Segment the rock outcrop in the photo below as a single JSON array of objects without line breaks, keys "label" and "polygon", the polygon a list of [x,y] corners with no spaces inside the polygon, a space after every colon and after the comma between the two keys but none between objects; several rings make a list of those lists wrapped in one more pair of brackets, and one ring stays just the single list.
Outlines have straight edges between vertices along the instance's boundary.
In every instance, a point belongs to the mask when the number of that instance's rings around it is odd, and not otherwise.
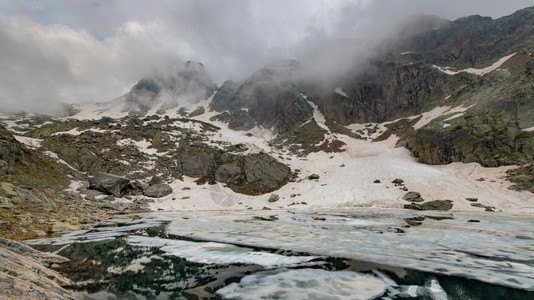
[{"label": "rock outcrop", "polygon": [[71,285],[71,281],[55,271],[49,269],[44,265],[57,264],[67,261],[67,259],[53,254],[39,252],[29,247],[14,241],[0,238],[0,297],[8,299],[74,299],[72,293],[64,288]]},{"label": "rock outcrop", "polygon": [[204,144],[192,144],[188,145],[181,145],[175,158],[179,171],[184,175],[192,177],[199,178],[203,181],[212,182],[216,181],[225,183],[232,189],[237,192],[254,195],[261,194],[273,191],[279,188],[288,182],[291,173],[290,168],[265,153],[260,153],[244,155],[237,155],[224,152],[215,148],[210,147]]},{"label": "rock outcrop", "polygon": [[453,206],[453,201],[449,200],[431,200],[433,201],[429,201],[421,203],[417,203],[413,202],[409,204],[405,204],[404,207],[405,209],[422,210],[431,210],[446,211],[450,210]]},{"label": "rock outcrop", "polygon": [[89,188],[97,190],[102,192],[108,194],[114,195],[115,197],[119,197],[123,194],[125,189],[130,182],[128,179],[116,175],[100,172],[99,172],[89,179]]},{"label": "rock outcrop", "polygon": [[160,198],[170,194],[174,191],[172,189],[168,184],[164,184],[160,183],[158,184],[154,184],[143,189],[143,195],[148,196],[146,197]]}]

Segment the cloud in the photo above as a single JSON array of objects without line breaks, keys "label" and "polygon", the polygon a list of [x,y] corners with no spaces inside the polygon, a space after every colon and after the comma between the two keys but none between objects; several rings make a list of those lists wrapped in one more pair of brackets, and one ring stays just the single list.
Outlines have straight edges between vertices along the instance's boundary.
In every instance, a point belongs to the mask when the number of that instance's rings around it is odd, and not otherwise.
[{"label": "cloud", "polygon": [[164,72],[174,65],[183,63],[177,53],[188,55],[192,51],[188,43],[172,35],[162,23],[156,22],[142,24],[135,22],[127,22],[117,29],[116,35],[100,40],[84,30],[75,30],[63,25],[42,25],[25,17],[0,17],[0,69],[0,102],[15,109],[21,106],[31,106],[39,109],[48,107],[51,103],[68,102],[97,101],[110,100],[125,92],[130,86],[142,77],[158,72]]},{"label": "cloud", "polygon": [[[279,59],[314,57],[323,60],[324,54],[317,49],[327,49],[330,42],[336,39],[378,39],[390,33],[401,20],[414,13],[429,13],[452,19],[476,13],[498,17],[530,5],[530,1],[511,1],[481,0],[469,1],[451,0],[447,1],[353,0],[328,1],[324,0],[273,0],[265,1],[243,0],[224,1],[206,0],[167,0],[153,1],[131,0],[59,0],[55,1],[39,0],[12,1],[0,0],[0,103],[13,107],[48,107],[55,102],[106,101],[121,95],[139,79],[155,73],[172,72],[173,67],[189,60],[202,61],[219,84],[226,79],[243,79],[255,70],[271,61]],[[346,49],[337,49],[344,62],[348,60]],[[320,61],[317,72],[329,62]],[[356,56],[364,55],[356,52]]]}]

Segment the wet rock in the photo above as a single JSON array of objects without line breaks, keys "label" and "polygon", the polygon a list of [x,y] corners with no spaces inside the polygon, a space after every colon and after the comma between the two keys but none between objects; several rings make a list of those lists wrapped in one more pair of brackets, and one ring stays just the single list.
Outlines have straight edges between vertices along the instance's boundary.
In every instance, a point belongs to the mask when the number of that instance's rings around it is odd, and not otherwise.
[{"label": "wet rock", "polygon": [[312,174],[308,176],[307,179],[310,180],[316,180],[320,179],[320,176],[317,174]]},{"label": "wet rock", "polygon": [[145,188],[143,191],[143,195],[148,197],[159,198],[163,197],[172,193],[173,191],[171,187],[167,184],[155,184]]},{"label": "wet rock", "polygon": [[468,201],[473,202],[477,202],[478,200],[478,198],[464,198]]},{"label": "wet rock", "polygon": [[268,202],[275,202],[279,201],[280,197],[278,194],[271,194],[268,200]]},{"label": "wet rock", "polygon": [[111,194],[116,197],[120,197],[124,188],[129,184],[129,180],[123,177],[107,173],[100,172],[96,174],[96,175],[89,179],[89,188],[100,191],[106,194]]},{"label": "wet rock", "polygon": [[418,192],[411,191],[407,193],[401,198],[404,200],[412,202],[423,202],[424,200]]}]

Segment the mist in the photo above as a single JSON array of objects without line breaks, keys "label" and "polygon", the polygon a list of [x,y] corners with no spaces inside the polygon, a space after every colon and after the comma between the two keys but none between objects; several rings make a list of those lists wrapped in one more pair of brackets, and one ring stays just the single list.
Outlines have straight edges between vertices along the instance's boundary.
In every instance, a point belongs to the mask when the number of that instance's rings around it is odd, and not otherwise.
[{"label": "mist", "polygon": [[[246,0],[224,1],[199,0],[159,1],[124,0],[106,1],[91,0],[83,1],[20,1],[0,0],[0,106],[6,110],[30,109],[34,111],[49,110],[59,103],[76,103],[88,101],[107,101],[124,94],[141,78],[176,73],[175,68],[190,60],[203,63],[213,79],[219,84],[228,79],[243,80],[257,69],[273,61],[284,59],[294,59],[315,62],[309,65],[308,73],[330,78],[342,70],[342,66],[363,62],[373,45],[396,30],[398,24],[414,14],[432,14],[451,20],[464,16],[476,14],[497,18],[531,5],[531,1],[499,1],[495,0],[451,1],[398,0],[286,1],[279,0],[261,1]],[[332,47],[334,41],[345,41],[346,47],[338,48]]]}]

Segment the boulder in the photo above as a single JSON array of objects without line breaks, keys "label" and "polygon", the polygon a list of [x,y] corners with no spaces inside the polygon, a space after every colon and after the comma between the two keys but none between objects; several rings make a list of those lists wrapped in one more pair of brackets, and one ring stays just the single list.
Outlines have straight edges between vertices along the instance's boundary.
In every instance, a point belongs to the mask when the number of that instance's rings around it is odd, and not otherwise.
[{"label": "boulder", "polygon": [[291,173],[291,171],[289,167],[279,162],[270,156],[264,153],[260,153],[256,154],[251,154],[244,157],[243,164],[243,169],[247,183],[249,184],[253,184],[258,191],[271,191],[279,188],[286,183]]},{"label": "boulder", "polygon": [[414,202],[422,202],[425,200],[421,197],[420,193],[411,191],[404,195],[402,199],[407,201]]},{"label": "boulder", "polygon": [[396,186],[400,186],[404,184],[404,180],[402,179],[397,178],[393,180],[392,183]]},{"label": "boulder", "polygon": [[96,174],[96,175],[89,179],[89,188],[92,189],[97,190],[109,195],[113,195],[116,197],[121,197],[123,189],[128,186],[129,180],[123,177],[107,173],[100,172]]},{"label": "boulder", "polygon": [[277,194],[271,194],[268,200],[268,202],[277,202],[280,198],[281,197]]},{"label": "boulder", "polygon": [[405,204],[403,207],[406,209],[421,210],[433,210],[446,211],[450,210],[453,206],[453,202],[450,200],[432,200],[434,201],[430,201],[422,203],[417,203],[413,202],[409,204]]},{"label": "boulder", "polygon": [[308,176],[307,179],[310,180],[317,180],[321,177],[317,174],[312,174]]},{"label": "boulder", "polygon": [[423,210],[435,210],[446,211],[450,210],[453,206],[453,201],[449,200],[435,200],[431,201],[425,202],[421,204]]},{"label": "boulder", "polygon": [[199,116],[205,113],[205,111],[204,107],[200,106],[198,106],[193,112],[189,113],[188,117],[191,118],[198,116]]},{"label": "boulder", "polygon": [[173,191],[171,187],[167,184],[155,184],[148,187],[143,190],[143,195],[148,197],[159,198],[163,197],[172,193]]}]

